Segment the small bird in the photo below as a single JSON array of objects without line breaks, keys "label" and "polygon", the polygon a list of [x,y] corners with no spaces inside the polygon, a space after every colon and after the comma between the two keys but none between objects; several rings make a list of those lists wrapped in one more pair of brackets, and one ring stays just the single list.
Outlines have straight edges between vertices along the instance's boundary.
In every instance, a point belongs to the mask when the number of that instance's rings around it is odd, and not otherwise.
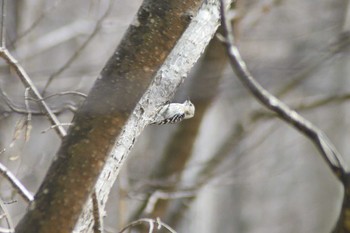
[{"label": "small bird", "polygon": [[187,100],[183,103],[169,103],[161,107],[158,112],[151,124],[159,124],[157,125],[170,124],[177,123],[185,119],[188,119],[193,117],[195,113],[195,106],[188,100]]}]

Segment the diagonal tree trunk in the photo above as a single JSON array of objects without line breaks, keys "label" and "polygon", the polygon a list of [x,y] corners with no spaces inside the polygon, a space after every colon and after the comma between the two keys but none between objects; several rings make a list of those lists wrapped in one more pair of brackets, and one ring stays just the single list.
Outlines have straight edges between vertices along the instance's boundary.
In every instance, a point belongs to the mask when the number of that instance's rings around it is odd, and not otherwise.
[{"label": "diagonal tree trunk", "polygon": [[[136,139],[143,129],[148,123],[150,119],[160,105],[171,99],[177,89],[192,67],[196,62],[204,50],[216,31],[220,21],[219,10],[219,0],[207,0],[201,7],[198,12],[193,18],[191,23],[160,69],[151,85],[140,101],[133,113],[119,138],[115,143],[115,147],[107,161],[106,166],[100,176],[96,186],[96,190],[101,204],[101,208],[104,209],[108,196],[109,191],[118,175],[120,167],[125,160]],[[75,229],[78,232],[91,232],[93,219],[91,213],[91,202],[89,201],[83,212]]]},{"label": "diagonal tree trunk", "polygon": [[[109,191],[119,172],[120,167],[125,160],[137,137],[152,118],[158,109],[167,100],[172,97],[175,91],[205,48],[219,24],[219,4],[217,0],[208,0],[203,3],[199,0],[174,1],[170,0],[145,0],[139,10],[137,16],[93,87],[87,99],[74,118],[73,125],[64,139],[54,161],[36,195],[35,200],[31,205],[28,212],[16,227],[16,232],[71,232],[85,206],[84,210],[76,227],[76,232],[91,232],[92,218],[90,201],[85,204],[97,181],[96,192],[101,204],[101,209],[104,209]],[[202,4],[201,11],[197,11]]]},{"label": "diagonal tree trunk", "polygon": [[[165,187],[160,187],[156,186],[151,188],[152,192],[159,190],[170,193],[175,192],[186,164],[191,157],[194,143],[196,139],[201,123],[217,92],[217,87],[223,71],[227,63],[227,57],[224,52],[224,48],[221,41],[216,38],[213,38],[207,48],[202,61],[197,70],[193,76],[189,92],[190,99],[196,107],[196,117],[188,121],[183,122],[177,129],[163,153],[162,158],[160,163],[153,172],[151,179],[154,180],[159,180],[166,179],[172,176],[176,175],[176,178],[172,184]],[[139,208],[131,215],[130,220],[134,220],[142,217],[160,217],[164,219],[169,203],[172,199],[158,200],[154,208],[152,213],[144,213],[146,207],[152,195],[151,195],[143,201]],[[174,219],[170,218],[166,222],[172,221]],[[182,212],[182,210],[177,210],[177,213]]]},{"label": "diagonal tree trunk", "polygon": [[100,74],[85,102],[76,114],[73,120],[73,125],[64,139],[57,155],[35,197],[35,201],[30,207],[28,212],[16,227],[16,232],[48,232],[52,233],[59,232],[68,232],[72,231],[95,184],[104,166],[109,153],[113,150],[113,145],[140,99],[151,83],[155,74],[190,23],[191,17],[190,12],[197,12],[202,0],[186,0],[182,1],[162,0],[145,0],[139,10],[137,16],[125,35],[122,41]]}]

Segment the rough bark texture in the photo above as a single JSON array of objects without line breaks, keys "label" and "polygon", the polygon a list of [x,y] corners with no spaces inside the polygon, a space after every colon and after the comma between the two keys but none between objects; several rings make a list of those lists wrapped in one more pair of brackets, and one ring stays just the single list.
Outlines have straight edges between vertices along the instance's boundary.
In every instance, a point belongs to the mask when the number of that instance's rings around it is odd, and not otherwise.
[{"label": "rough bark texture", "polygon": [[[173,97],[174,93],[202,53],[214,34],[218,27],[220,18],[219,13],[219,4],[218,0],[207,0],[198,12],[194,17],[191,23],[156,75],[156,77],[147,91],[138,104],[119,138],[116,142],[115,146],[97,183],[96,190],[101,205],[101,209],[105,208],[109,192],[119,172],[121,166],[127,157],[135,141],[144,128],[155,113],[157,108]],[[75,232],[91,232],[91,227],[93,223],[93,219],[91,213],[91,202],[89,201],[84,210],[75,229]]]},{"label": "rough bark texture", "polygon": [[92,190],[116,139],[120,134],[127,120],[151,82],[153,77],[190,22],[191,17],[188,16],[188,12],[196,12],[200,5],[201,0],[186,0],[182,1],[162,0],[144,1],[135,20],[128,30],[121,43],[102,71],[100,76],[93,87],[86,101],[76,114],[73,120],[73,125],[64,139],[54,161],[36,195],[35,202],[31,205],[29,210],[16,228],[16,232],[48,232],[52,233],[59,232],[71,232]]},{"label": "rough bark texture", "polygon": [[[152,187],[153,191],[158,189],[170,192],[174,192],[185,166],[190,158],[192,154],[193,147],[203,118],[207,110],[210,106],[216,94],[220,77],[227,63],[227,58],[222,43],[215,37],[209,44],[203,59],[192,79],[191,87],[189,93],[190,99],[196,107],[196,117],[192,119],[182,122],[181,124],[172,137],[168,146],[166,147],[162,157],[161,162],[153,173],[151,180],[161,180],[176,175],[177,179],[172,184],[168,184],[167,187]],[[146,216],[155,218],[160,216],[163,220],[170,200],[167,200],[158,200],[158,201],[152,213],[146,213]],[[143,212],[147,204],[148,200],[147,198],[142,204],[139,209],[135,212],[130,220],[135,220],[145,215]],[[169,223],[172,219],[170,218],[165,221]],[[177,210],[177,212],[181,212],[181,210]]]},{"label": "rough bark texture", "polygon": [[[197,79],[195,83],[200,83],[202,78],[205,82],[201,85],[194,85],[191,91],[191,98],[196,106],[196,113],[200,115],[199,121],[202,122],[206,112],[216,97],[217,89],[224,70],[228,59],[224,52],[224,47],[221,41],[216,38],[214,38],[210,44],[200,70],[196,75]],[[164,200],[165,204],[167,207],[166,211],[163,210],[164,215],[163,219],[169,224],[174,227],[176,227],[181,219],[181,218],[191,204],[190,202],[186,202],[187,200],[180,199],[178,200]],[[189,158],[183,158],[182,163],[184,163],[177,167],[178,171],[172,169],[173,174],[180,173],[185,167]],[[192,130],[190,125],[187,124],[182,127],[187,127],[190,135]],[[181,203],[185,202],[189,205],[175,205],[179,202]],[[162,208],[162,201],[159,206],[155,210]],[[198,131],[201,124],[197,123]],[[191,153],[193,149],[193,145],[191,146]],[[222,32],[219,28],[218,33]],[[184,208],[176,208],[180,206]]]}]

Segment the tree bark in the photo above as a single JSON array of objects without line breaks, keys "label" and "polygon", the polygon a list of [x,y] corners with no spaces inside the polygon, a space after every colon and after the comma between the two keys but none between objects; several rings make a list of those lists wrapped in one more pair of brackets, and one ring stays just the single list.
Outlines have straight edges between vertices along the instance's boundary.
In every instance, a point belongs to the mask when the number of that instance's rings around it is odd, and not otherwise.
[{"label": "tree bark", "polygon": [[[175,92],[206,47],[216,31],[220,21],[219,4],[219,0],[207,0],[201,7],[197,14],[195,13],[191,23],[182,36],[158,72],[154,80],[147,91],[141,99],[119,137],[103,170],[96,185],[96,191],[100,201],[101,209],[105,208],[109,192],[118,175],[120,169],[135,141],[142,131],[152,118],[159,107],[167,101],[172,98]],[[91,202],[89,201],[86,206],[83,213],[80,218],[74,232],[83,232],[81,233],[91,232],[93,220],[91,213]]]},{"label": "tree bark", "polygon": [[88,198],[92,191],[118,136],[122,133],[123,127],[132,113],[140,99],[150,85],[154,76],[189,24],[191,19],[189,12],[197,12],[202,0],[186,0],[182,1],[162,0],[145,0],[140,8],[134,21],[126,33],[122,41],[102,71],[89,94],[86,100],[73,119],[73,125],[69,130],[68,135],[64,138],[53,162],[28,211],[16,228],[16,232],[48,232],[53,233],[58,232],[67,233],[72,231]]}]

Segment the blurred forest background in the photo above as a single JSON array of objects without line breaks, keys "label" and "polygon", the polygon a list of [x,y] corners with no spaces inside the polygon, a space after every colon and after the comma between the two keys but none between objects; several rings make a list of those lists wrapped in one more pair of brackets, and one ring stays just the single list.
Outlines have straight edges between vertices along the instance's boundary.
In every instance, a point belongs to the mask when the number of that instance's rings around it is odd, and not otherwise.
[{"label": "blurred forest background", "polygon": [[[159,217],[179,232],[186,232],[291,233],[330,232],[337,219],[341,204],[342,188],[311,143],[296,131],[260,106],[235,77],[227,62],[226,54],[221,43],[215,37],[200,61],[180,88],[173,102],[181,102],[189,98],[196,106],[196,116],[179,124],[162,126],[150,125],[138,140],[110,196],[105,223],[106,232],[116,232],[131,221],[143,217]],[[346,160],[350,159],[349,111],[350,83],[348,76],[350,72],[348,49],[350,31],[349,1],[331,1],[237,0],[233,14],[238,47],[252,72],[260,83],[326,132]],[[19,1],[8,1],[6,12],[6,46],[24,68],[42,93],[48,97],[47,102],[57,113],[61,122],[69,123],[76,109],[85,97],[74,92],[87,93],[107,60],[111,55],[141,4],[141,0],[35,0]],[[40,109],[34,101],[25,101],[25,87],[2,59],[0,65],[0,161],[16,175],[31,192],[35,193],[47,170],[60,143],[60,138],[55,134],[45,116],[40,115]],[[26,205],[6,181],[1,179],[0,195],[16,224],[26,211]],[[30,122],[31,131],[26,130],[26,102],[28,102],[33,115]]]}]

